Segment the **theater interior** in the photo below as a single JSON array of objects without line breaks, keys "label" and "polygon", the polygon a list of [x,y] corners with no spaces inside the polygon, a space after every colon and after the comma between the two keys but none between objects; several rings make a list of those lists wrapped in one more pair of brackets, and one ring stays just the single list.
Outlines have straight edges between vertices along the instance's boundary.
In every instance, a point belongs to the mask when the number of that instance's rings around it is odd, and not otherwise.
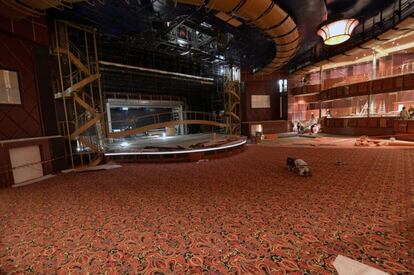
[{"label": "theater interior", "polygon": [[0,0],[0,274],[347,274],[414,274],[414,0],[19,0]]}]

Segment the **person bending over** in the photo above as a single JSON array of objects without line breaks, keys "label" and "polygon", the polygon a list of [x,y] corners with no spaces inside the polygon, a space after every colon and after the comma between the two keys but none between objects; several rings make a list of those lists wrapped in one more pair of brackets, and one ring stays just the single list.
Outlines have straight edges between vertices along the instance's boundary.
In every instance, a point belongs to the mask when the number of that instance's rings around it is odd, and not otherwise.
[{"label": "person bending over", "polygon": [[410,117],[410,115],[408,111],[407,111],[405,106],[404,105],[400,113],[400,119],[404,120],[408,120]]}]

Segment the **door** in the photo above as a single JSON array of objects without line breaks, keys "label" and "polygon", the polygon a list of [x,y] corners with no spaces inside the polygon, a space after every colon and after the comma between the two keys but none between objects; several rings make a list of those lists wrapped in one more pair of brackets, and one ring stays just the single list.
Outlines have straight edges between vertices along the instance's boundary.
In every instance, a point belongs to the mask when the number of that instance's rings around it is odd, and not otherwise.
[{"label": "door", "polygon": [[9,150],[11,164],[13,171],[14,184],[18,184],[24,182],[42,177],[43,175],[43,168],[41,162],[41,158],[40,149],[38,145],[34,145],[36,146],[31,146],[15,148]]}]

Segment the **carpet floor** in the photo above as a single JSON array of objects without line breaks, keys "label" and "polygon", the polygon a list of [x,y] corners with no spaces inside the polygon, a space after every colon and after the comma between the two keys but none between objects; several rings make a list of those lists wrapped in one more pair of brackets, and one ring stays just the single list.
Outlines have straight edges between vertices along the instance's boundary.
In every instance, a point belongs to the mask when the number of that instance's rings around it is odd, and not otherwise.
[{"label": "carpet floor", "polygon": [[[414,270],[414,151],[410,149],[357,148],[353,149],[329,148],[293,148],[252,145],[244,152],[233,157],[206,162],[171,164],[129,164],[114,170],[62,175],[29,186],[0,190],[0,273],[9,274],[84,274],[88,272],[95,274],[332,274],[336,271],[332,264],[338,253],[391,274],[411,274]],[[304,158],[310,165],[314,175],[309,178],[302,178],[286,170],[285,161],[287,156]]]}]

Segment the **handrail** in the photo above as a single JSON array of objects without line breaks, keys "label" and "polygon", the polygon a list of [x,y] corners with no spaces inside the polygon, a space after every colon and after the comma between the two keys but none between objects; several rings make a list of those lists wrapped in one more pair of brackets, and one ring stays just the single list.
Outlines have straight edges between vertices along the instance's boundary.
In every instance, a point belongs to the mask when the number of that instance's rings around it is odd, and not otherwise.
[{"label": "handrail", "polygon": [[180,101],[184,103],[186,102],[186,98],[181,96],[169,95],[154,95],[152,94],[134,93],[114,92],[110,91],[106,91],[105,94],[107,99],[112,99],[119,100],[117,99],[136,100],[151,100],[172,101]]},{"label": "handrail", "polygon": [[[82,59],[83,58],[85,60],[87,60],[87,58],[85,54],[71,41],[69,41],[69,48],[72,48],[74,49],[74,51],[70,51],[70,49],[68,50],[73,53],[74,52],[80,55]],[[84,60],[80,59],[82,63],[82,61]]]},{"label": "handrail", "polygon": [[229,126],[227,124],[213,121],[204,120],[200,120],[184,119],[186,120],[182,120],[168,121],[159,123],[151,124],[144,126],[118,132],[110,132],[108,135],[109,138],[122,138],[135,135],[137,134],[144,133],[151,130],[163,128],[168,127],[172,127],[178,125],[188,125],[192,124],[201,125],[206,125],[224,128],[228,127]]},{"label": "handrail", "polygon": [[[323,90],[327,90],[331,88],[346,86],[353,84],[361,83],[369,81],[382,79],[390,77],[401,76],[412,73],[414,73],[414,61],[410,62],[407,62],[401,65],[395,66],[389,69],[382,71],[378,72],[374,78],[371,73],[351,76],[344,76],[333,78],[323,80]],[[301,86],[295,87],[291,89],[299,89],[311,86],[320,85],[320,81],[315,81],[315,82]]]},{"label": "handrail", "polygon": [[[133,123],[146,118],[165,115],[171,114],[172,115],[177,114],[177,112],[163,112],[161,113],[151,114],[138,117],[130,119],[116,120],[112,120],[112,123],[127,122],[125,121],[131,122]],[[189,114],[191,117],[191,114],[196,114],[205,115],[209,117],[217,117],[217,115],[213,113],[210,113],[198,111],[182,111],[184,117],[184,114]]]},{"label": "handrail", "polygon": [[[191,121],[212,122],[220,124],[224,124],[224,118],[217,115],[213,113],[202,112],[198,111],[184,111],[182,112],[166,112],[147,115],[129,119],[111,121],[112,125],[117,124],[124,124],[120,127],[126,128],[122,130],[125,131],[132,129],[144,127],[151,125],[160,124],[169,122],[180,121]],[[115,126],[111,128],[116,128]]]}]

